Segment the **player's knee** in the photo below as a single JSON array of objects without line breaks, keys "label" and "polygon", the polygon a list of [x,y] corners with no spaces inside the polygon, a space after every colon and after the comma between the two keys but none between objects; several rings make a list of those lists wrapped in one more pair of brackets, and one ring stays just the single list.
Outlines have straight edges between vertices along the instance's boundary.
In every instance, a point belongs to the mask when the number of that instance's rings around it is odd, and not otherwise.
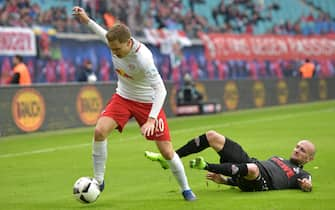
[{"label": "player's knee", "polygon": [[172,151],[170,150],[161,150],[161,153],[164,158],[164,159],[169,160],[173,159],[174,153],[173,149]]},{"label": "player's knee", "polygon": [[156,144],[160,152],[164,159],[169,160],[171,160],[173,157],[175,152],[173,148],[172,143],[169,141],[156,141]]},{"label": "player's knee", "polygon": [[217,132],[213,130],[210,130],[206,132],[206,136],[208,140],[208,142],[214,141],[218,135],[218,133]]},{"label": "player's knee", "polygon": [[213,130],[210,130],[206,132],[206,136],[209,144],[211,147],[221,145],[223,146],[225,142],[225,137]]},{"label": "player's knee", "polygon": [[248,165],[247,163],[248,173],[247,178],[251,180],[252,180],[256,179],[259,175],[259,169],[257,165],[253,163],[249,163]]},{"label": "player's knee", "polygon": [[96,127],[94,131],[94,138],[96,141],[100,141],[104,140],[107,136],[107,132],[105,131],[104,130],[104,129]]}]

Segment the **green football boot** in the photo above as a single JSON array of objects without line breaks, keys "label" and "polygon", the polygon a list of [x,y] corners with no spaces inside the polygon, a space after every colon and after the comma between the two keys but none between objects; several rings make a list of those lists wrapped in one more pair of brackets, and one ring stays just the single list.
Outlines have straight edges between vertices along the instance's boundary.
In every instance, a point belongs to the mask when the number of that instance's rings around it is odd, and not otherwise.
[{"label": "green football boot", "polygon": [[202,170],[206,168],[207,164],[203,157],[200,156],[195,159],[190,161],[190,163],[189,163],[191,168],[200,169]]},{"label": "green football boot", "polygon": [[167,159],[166,161],[160,153],[151,152],[149,151],[145,151],[144,156],[145,154],[145,157],[152,161],[158,161],[163,169],[168,169],[169,167],[169,163],[168,165]]}]

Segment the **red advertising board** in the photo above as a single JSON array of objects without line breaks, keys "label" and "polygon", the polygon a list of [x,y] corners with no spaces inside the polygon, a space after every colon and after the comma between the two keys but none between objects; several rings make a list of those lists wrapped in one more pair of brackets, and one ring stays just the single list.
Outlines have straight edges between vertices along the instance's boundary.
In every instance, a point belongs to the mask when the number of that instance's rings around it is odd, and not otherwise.
[{"label": "red advertising board", "polygon": [[0,27],[0,55],[16,55],[14,54],[26,55],[35,56],[36,54],[36,41],[34,32],[30,29],[29,28],[9,27]]},{"label": "red advertising board", "polygon": [[311,36],[272,35],[260,35],[256,36],[252,35],[236,35],[212,33],[208,34],[200,33],[200,37],[205,47],[205,54],[207,59],[216,59],[220,60],[235,59],[241,59],[245,60],[256,59],[303,59],[307,58],[318,59],[335,59],[335,35]]}]

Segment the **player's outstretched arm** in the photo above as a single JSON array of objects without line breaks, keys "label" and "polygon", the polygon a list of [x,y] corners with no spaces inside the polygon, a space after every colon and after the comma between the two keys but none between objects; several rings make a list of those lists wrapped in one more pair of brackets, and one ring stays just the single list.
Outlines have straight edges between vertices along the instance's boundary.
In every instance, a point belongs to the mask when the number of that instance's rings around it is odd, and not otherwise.
[{"label": "player's outstretched arm", "polygon": [[71,10],[73,11],[72,15],[78,19],[81,23],[88,24],[88,23],[90,19],[84,9],[78,6],[76,6]]},{"label": "player's outstretched arm", "polygon": [[108,43],[108,42],[105,36],[107,32],[107,31],[91,19],[89,17],[83,8],[79,7],[80,6],[75,6],[72,11],[73,11],[73,16],[77,18],[80,22],[85,24],[100,37],[100,39],[104,41],[107,45]]}]

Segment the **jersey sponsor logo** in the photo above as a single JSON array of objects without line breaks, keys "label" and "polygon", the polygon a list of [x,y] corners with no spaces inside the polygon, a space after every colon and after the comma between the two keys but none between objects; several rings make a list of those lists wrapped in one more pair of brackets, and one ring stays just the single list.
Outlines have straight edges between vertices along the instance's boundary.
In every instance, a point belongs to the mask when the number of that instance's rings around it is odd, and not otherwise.
[{"label": "jersey sponsor logo", "polygon": [[120,69],[117,69],[114,71],[118,72],[116,73],[123,77],[130,79],[133,79],[133,77],[127,74],[124,70]]},{"label": "jersey sponsor logo", "polygon": [[18,127],[22,130],[27,132],[31,132],[39,129],[43,123],[45,118],[45,103],[43,98],[41,94],[37,90],[30,88],[19,89],[15,95],[12,101],[12,114],[15,122]]},{"label": "jersey sponsor logo", "polygon": [[95,124],[100,114],[103,105],[102,98],[98,90],[93,86],[85,86],[84,88],[83,86],[77,96],[76,105],[77,111],[82,122],[87,125],[91,125]]},{"label": "jersey sponsor logo", "polygon": [[271,160],[279,166],[285,173],[288,178],[290,178],[295,175],[294,171],[280,159],[275,157],[271,158]]}]

